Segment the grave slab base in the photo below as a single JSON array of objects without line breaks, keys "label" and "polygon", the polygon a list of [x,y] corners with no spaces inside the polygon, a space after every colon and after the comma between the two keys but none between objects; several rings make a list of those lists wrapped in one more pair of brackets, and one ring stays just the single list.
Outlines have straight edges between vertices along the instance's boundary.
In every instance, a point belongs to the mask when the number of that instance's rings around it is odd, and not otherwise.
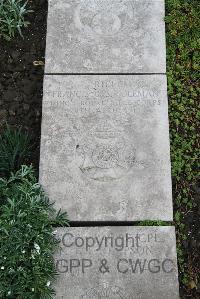
[{"label": "grave slab base", "polygon": [[116,299],[120,298],[127,299],[179,299],[177,266],[175,232],[174,227],[141,227],[111,226],[109,227],[83,227],[61,228],[57,228],[57,236],[60,240],[60,249],[55,256],[55,263],[59,275],[56,282],[56,299]]}]

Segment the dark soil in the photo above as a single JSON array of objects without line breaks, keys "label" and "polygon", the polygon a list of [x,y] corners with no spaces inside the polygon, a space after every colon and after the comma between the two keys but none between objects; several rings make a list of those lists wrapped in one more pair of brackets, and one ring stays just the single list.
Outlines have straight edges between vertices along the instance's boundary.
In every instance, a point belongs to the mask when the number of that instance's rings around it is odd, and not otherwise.
[{"label": "dark soil", "polygon": [[42,93],[44,66],[41,65],[37,66],[33,65],[35,61],[42,61],[44,64],[45,50],[46,28],[47,6],[47,0],[34,0],[28,2],[28,5],[32,11],[27,18],[31,24],[27,28],[23,30],[23,40],[18,34],[10,43],[0,39],[0,122],[0,129],[4,126],[5,122],[16,127],[21,127],[30,133],[33,139],[33,153],[31,161],[37,169],[38,168],[39,156],[40,134],[41,115]]},{"label": "dark soil", "polygon": [[[183,213],[183,224],[185,225],[185,229],[187,238],[182,242],[181,246],[184,250],[183,254],[187,267],[187,271],[189,275],[189,283],[186,287],[181,281],[180,284],[180,295],[181,299],[200,299],[200,283],[199,279],[200,269],[200,220],[199,222],[200,216],[200,181],[193,187],[194,196],[195,200],[195,206],[189,212]],[[174,209],[174,213],[176,212],[177,208],[175,205]],[[173,190],[174,195],[176,190]]]},{"label": "dark soil", "polygon": [[[6,122],[15,127],[21,127],[30,133],[33,139],[34,146],[30,162],[38,169],[39,157],[42,99],[42,89],[43,83],[44,65],[35,66],[35,61],[45,61],[46,18],[47,16],[47,0],[34,0],[29,2],[29,7],[34,11],[28,17],[30,24],[28,28],[23,30],[24,40],[18,35],[10,42],[0,40],[0,129],[1,130]],[[188,230],[188,238],[184,242],[185,254],[190,274],[194,277],[199,272],[200,264],[199,251],[200,253],[200,225],[199,221],[200,213],[200,187],[195,185],[194,190],[196,197],[197,206],[186,215],[184,221]],[[181,283],[181,298],[200,298],[200,283],[194,281],[197,287],[185,286]]]}]

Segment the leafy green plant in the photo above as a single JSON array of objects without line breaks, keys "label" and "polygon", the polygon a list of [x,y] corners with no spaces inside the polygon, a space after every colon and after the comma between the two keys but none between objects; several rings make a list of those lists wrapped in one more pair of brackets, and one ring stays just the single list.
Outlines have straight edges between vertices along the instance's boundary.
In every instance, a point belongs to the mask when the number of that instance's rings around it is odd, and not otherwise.
[{"label": "leafy green plant", "polygon": [[22,27],[26,27],[30,23],[25,20],[25,18],[26,14],[30,12],[30,10],[26,9],[27,2],[25,2],[22,0],[0,0],[0,37],[1,37],[9,41],[10,39],[14,37],[17,32],[22,36],[22,30],[21,32]]},{"label": "leafy green plant", "polygon": [[53,258],[53,254],[59,244],[54,235],[53,225],[62,226],[67,224],[66,215],[60,212],[56,213],[37,181],[32,167],[22,166],[20,170],[11,174],[10,178],[6,179],[0,178],[0,197],[2,202],[0,206],[0,299],[29,299],[52,298],[53,290],[52,283],[56,274]]},{"label": "leafy green plant", "polygon": [[197,0],[166,0],[167,58],[167,69],[168,85],[169,107],[170,133],[172,168],[172,173],[174,189],[175,216],[174,221],[177,230],[178,258],[180,274],[180,280],[189,287],[189,281],[197,281],[198,271],[189,258],[188,252],[185,251],[183,244],[188,235],[189,230],[188,223],[184,221],[185,215],[195,209],[195,196],[193,188],[198,179],[199,171],[198,167],[200,154],[199,139],[200,102],[199,99],[200,92],[199,83],[200,57],[199,53],[200,43],[199,29],[200,25],[200,2]]},{"label": "leafy green plant", "polygon": [[5,129],[3,131],[0,136],[0,175],[5,176],[9,176],[11,172],[19,170],[19,169],[21,165],[26,163],[27,159],[29,158],[31,147],[31,140],[30,136],[26,133],[23,133],[21,129],[17,129],[17,130],[7,125]]},{"label": "leafy green plant", "polygon": [[146,220],[138,222],[138,225],[141,226],[165,226],[169,225],[167,222],[159,220],[151,221],[153,220]]}]

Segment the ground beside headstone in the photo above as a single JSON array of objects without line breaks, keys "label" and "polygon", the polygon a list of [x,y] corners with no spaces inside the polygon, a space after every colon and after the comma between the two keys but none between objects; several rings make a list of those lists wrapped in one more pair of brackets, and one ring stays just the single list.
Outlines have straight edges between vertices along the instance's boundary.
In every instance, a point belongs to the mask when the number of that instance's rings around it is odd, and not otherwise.
[{"label": "ground beside headstone", "polygon": [[168,106],[166,86],[166,77],[162,75],[135,76],[131,75],[101,75],[63,76],[47,75],[44,81],[43,115],[42,126],[40,173],[40,181],[51,200],[55,202],[56,207],[67,211],[71,221],[96,221],[157,220],[172,220],[172,200],[168,116]]},{"label": "ground beside headstone", "polygon": [[173,227],[119,227],[87,227],[59,228],[57,232],[57,237],[61,240],[60,244],[61,248],[57,253],[55,257],[55,262],[56,268],[59,273],[55,286],[56,290],[56,299],[121,299],[178,299],[178,279],[176,253],[175,231]]},{"label": "ground beside headstone", "polygon": [[50,0],[49,2],[45,70],[46,73],[147,73],[165,73],[166,69],[165,25],[164,20],[164,0],[83,0]]}]

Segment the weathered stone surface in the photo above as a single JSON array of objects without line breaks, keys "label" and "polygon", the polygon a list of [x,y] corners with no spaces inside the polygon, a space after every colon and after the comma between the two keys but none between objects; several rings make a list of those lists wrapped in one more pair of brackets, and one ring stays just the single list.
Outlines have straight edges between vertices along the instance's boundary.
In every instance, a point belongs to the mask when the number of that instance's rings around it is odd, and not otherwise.
[{"label": "weathered stone surface", "polygon": [[40,180],[51,200],[56,202],[56,207],[67,211],[71,221],[100,221],[160,219],[165,220],[172,220],[172,203],[170,158],[168,124],[168,107],[166,91],[166,79],[164,75],[151,75],[145,76],[121,75],[117,76],[111,75],[53,76],[45,76],[44,85],[43,114],[41,150]]},{"label": "weathered stone surface", "polygon": [[46,56],[46,73],[132,73],[164,73],[166,69],[166,64],[164,11],[164,0],[55,0],[49,0],[49,6],[47,35]]},{"label": "weathered stone surface", "polygon": [[56,299],[121,299],[178,299],[179,295],[178,286],[175,233],[173,227],[132,227],[97,227],[59,228],[57,234],[62,241],[61,248],[55,257],[55,262],[59,275],[55,285],[56,289]]}]

